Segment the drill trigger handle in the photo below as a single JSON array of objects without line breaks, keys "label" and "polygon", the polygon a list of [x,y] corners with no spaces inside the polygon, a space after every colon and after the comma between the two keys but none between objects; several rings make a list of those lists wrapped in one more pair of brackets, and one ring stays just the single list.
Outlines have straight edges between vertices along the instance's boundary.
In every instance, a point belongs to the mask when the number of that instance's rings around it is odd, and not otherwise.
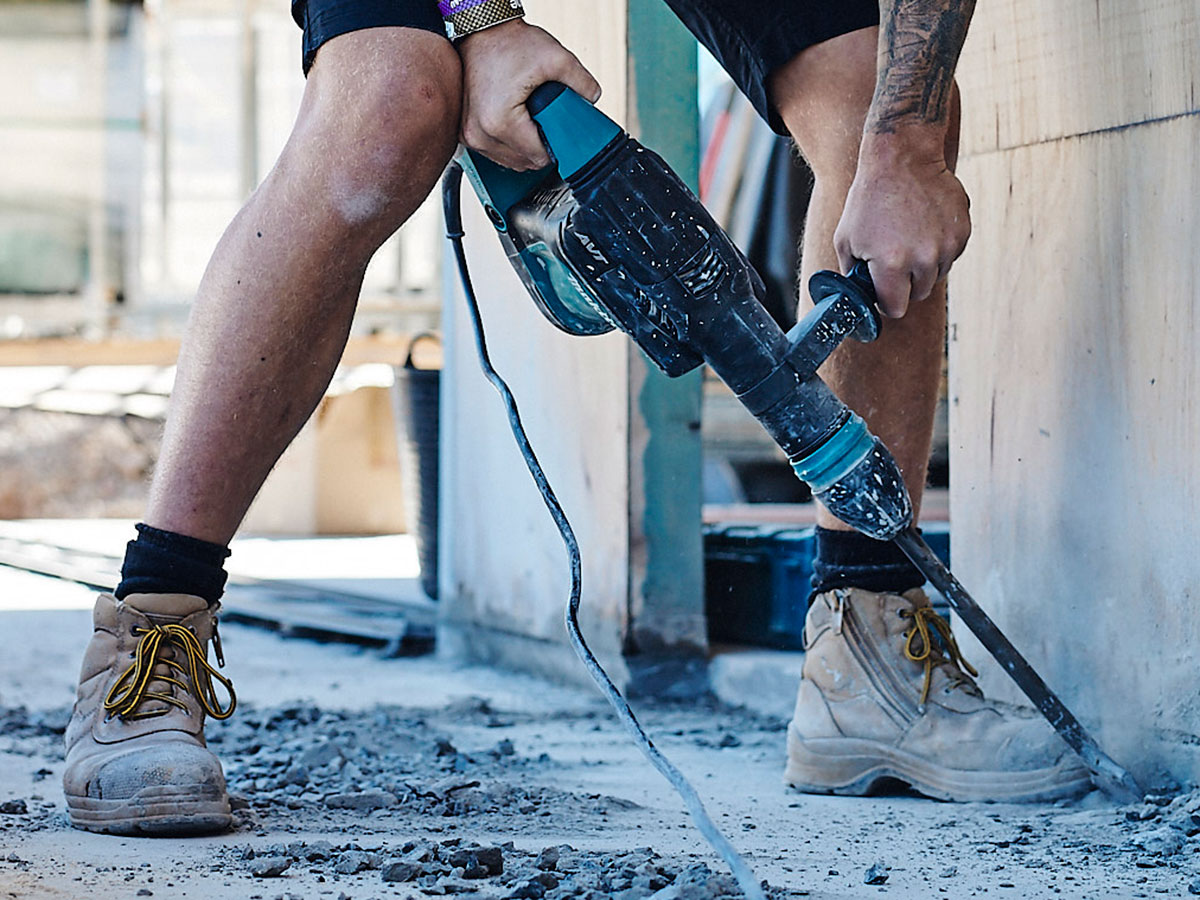
[{"label": "drill trigger handle", "polygon": [[567,89],[565,85],[554,81],[548,81],[534,89],[525,103],[531,116],[535,116],[542,112],[548,105]]}]

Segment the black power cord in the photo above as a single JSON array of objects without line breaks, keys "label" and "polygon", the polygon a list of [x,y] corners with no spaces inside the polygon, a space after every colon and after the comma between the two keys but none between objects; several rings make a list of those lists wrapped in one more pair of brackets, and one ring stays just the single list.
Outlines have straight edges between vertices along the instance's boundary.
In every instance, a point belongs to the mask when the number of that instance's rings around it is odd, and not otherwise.
[{"label": "black power cord", "polygon": [[726,863],[746,897],[752,900],[765,900],[764,890],[748,865],[712,820],[692,785],[652,742],[640,725],[628,703],[589,648],[579,627],[578,616],[581,597],[581,556],[574,532],[540,464],[524,429],[513,392],[491,364],[483,331],[480,311],[469,273],[463,241],[461,209],[461,183],[463,172],[459,163],[452,163],[444,175],[442,189],[447,236],[453,247],[471,320],[480,363],[485,376],[501,395],[514,437],[529,470],[560,533],[567,550],[571,573],[571,587],[565,622],[570,643],[591,676],[614,709],[620,722],[649,761],[668,781],[680,795],[697,829]]}]

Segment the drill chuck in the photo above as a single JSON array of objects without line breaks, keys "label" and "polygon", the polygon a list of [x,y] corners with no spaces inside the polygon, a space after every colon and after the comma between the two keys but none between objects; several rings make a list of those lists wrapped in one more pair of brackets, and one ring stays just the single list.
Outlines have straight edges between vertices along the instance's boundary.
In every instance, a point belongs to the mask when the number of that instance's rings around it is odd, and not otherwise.
[{"label": "drill chuck", "polygon": [[910,498],[894,459],[879,439],[870,434],[861,418],[853,415],[824,445],[810,455],[792,464],[797,476],[810,485],[815,497],[842,521],[868,536],[881,540],[890,540],[911,524],[913,512]]}]

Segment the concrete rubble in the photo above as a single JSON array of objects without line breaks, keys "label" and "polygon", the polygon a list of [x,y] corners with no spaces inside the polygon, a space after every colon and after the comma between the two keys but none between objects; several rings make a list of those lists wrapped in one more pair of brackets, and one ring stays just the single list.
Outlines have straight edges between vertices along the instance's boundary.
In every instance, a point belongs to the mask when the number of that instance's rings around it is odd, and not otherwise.
[{"label": "concrete rubble", "polygon": [[[429,658],[385,659],[373,650],[285,638],[231,623],[223,629],[226,654],[243,703],[231,721],[209,725],[210,741],[225,762],[237,824],[227,835],[183,841],[116,838],[75,832],[66,823],[60,789],[63,728],[89,613],[76,610],[9,612],[0,618],[25,636],[0,663],[0,898],[246,898],[250,900],[377,900],[466,894],[485,900],[715,900],[739,895],[723,867],[689,824],[676,797],[632,746],[601,700],[589,691],[545,684],[526,677]],[[1200,790],[1158,789],[1135,807],[1117,807],[1095,792],[1077,803],[1043,806],[936,803],[901,792],[868,799],[801,796],[781,787],[784,722],[707,701],[666,704],[639,700],[638,709],[655,740],[695,782],[714,815],[776,898],[938,897],[1129,898],[1200,895]]]}]

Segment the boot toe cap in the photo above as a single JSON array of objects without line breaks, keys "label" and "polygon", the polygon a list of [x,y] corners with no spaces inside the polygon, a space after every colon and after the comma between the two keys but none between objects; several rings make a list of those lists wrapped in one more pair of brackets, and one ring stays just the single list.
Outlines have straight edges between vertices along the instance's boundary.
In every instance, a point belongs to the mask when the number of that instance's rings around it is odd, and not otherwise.
[{"label": "boot toe cap", "polygon": [[202,746],[185,742],[170,742],[153,745],[117,749],[94,756],[86,767],[86,777],[79,793],[98,799],[127,799],[142,795],[148,789],[161,788],[181,791],[193,796],[200,794],[224,797],[225,781],[220,762],[212,752]]}]

